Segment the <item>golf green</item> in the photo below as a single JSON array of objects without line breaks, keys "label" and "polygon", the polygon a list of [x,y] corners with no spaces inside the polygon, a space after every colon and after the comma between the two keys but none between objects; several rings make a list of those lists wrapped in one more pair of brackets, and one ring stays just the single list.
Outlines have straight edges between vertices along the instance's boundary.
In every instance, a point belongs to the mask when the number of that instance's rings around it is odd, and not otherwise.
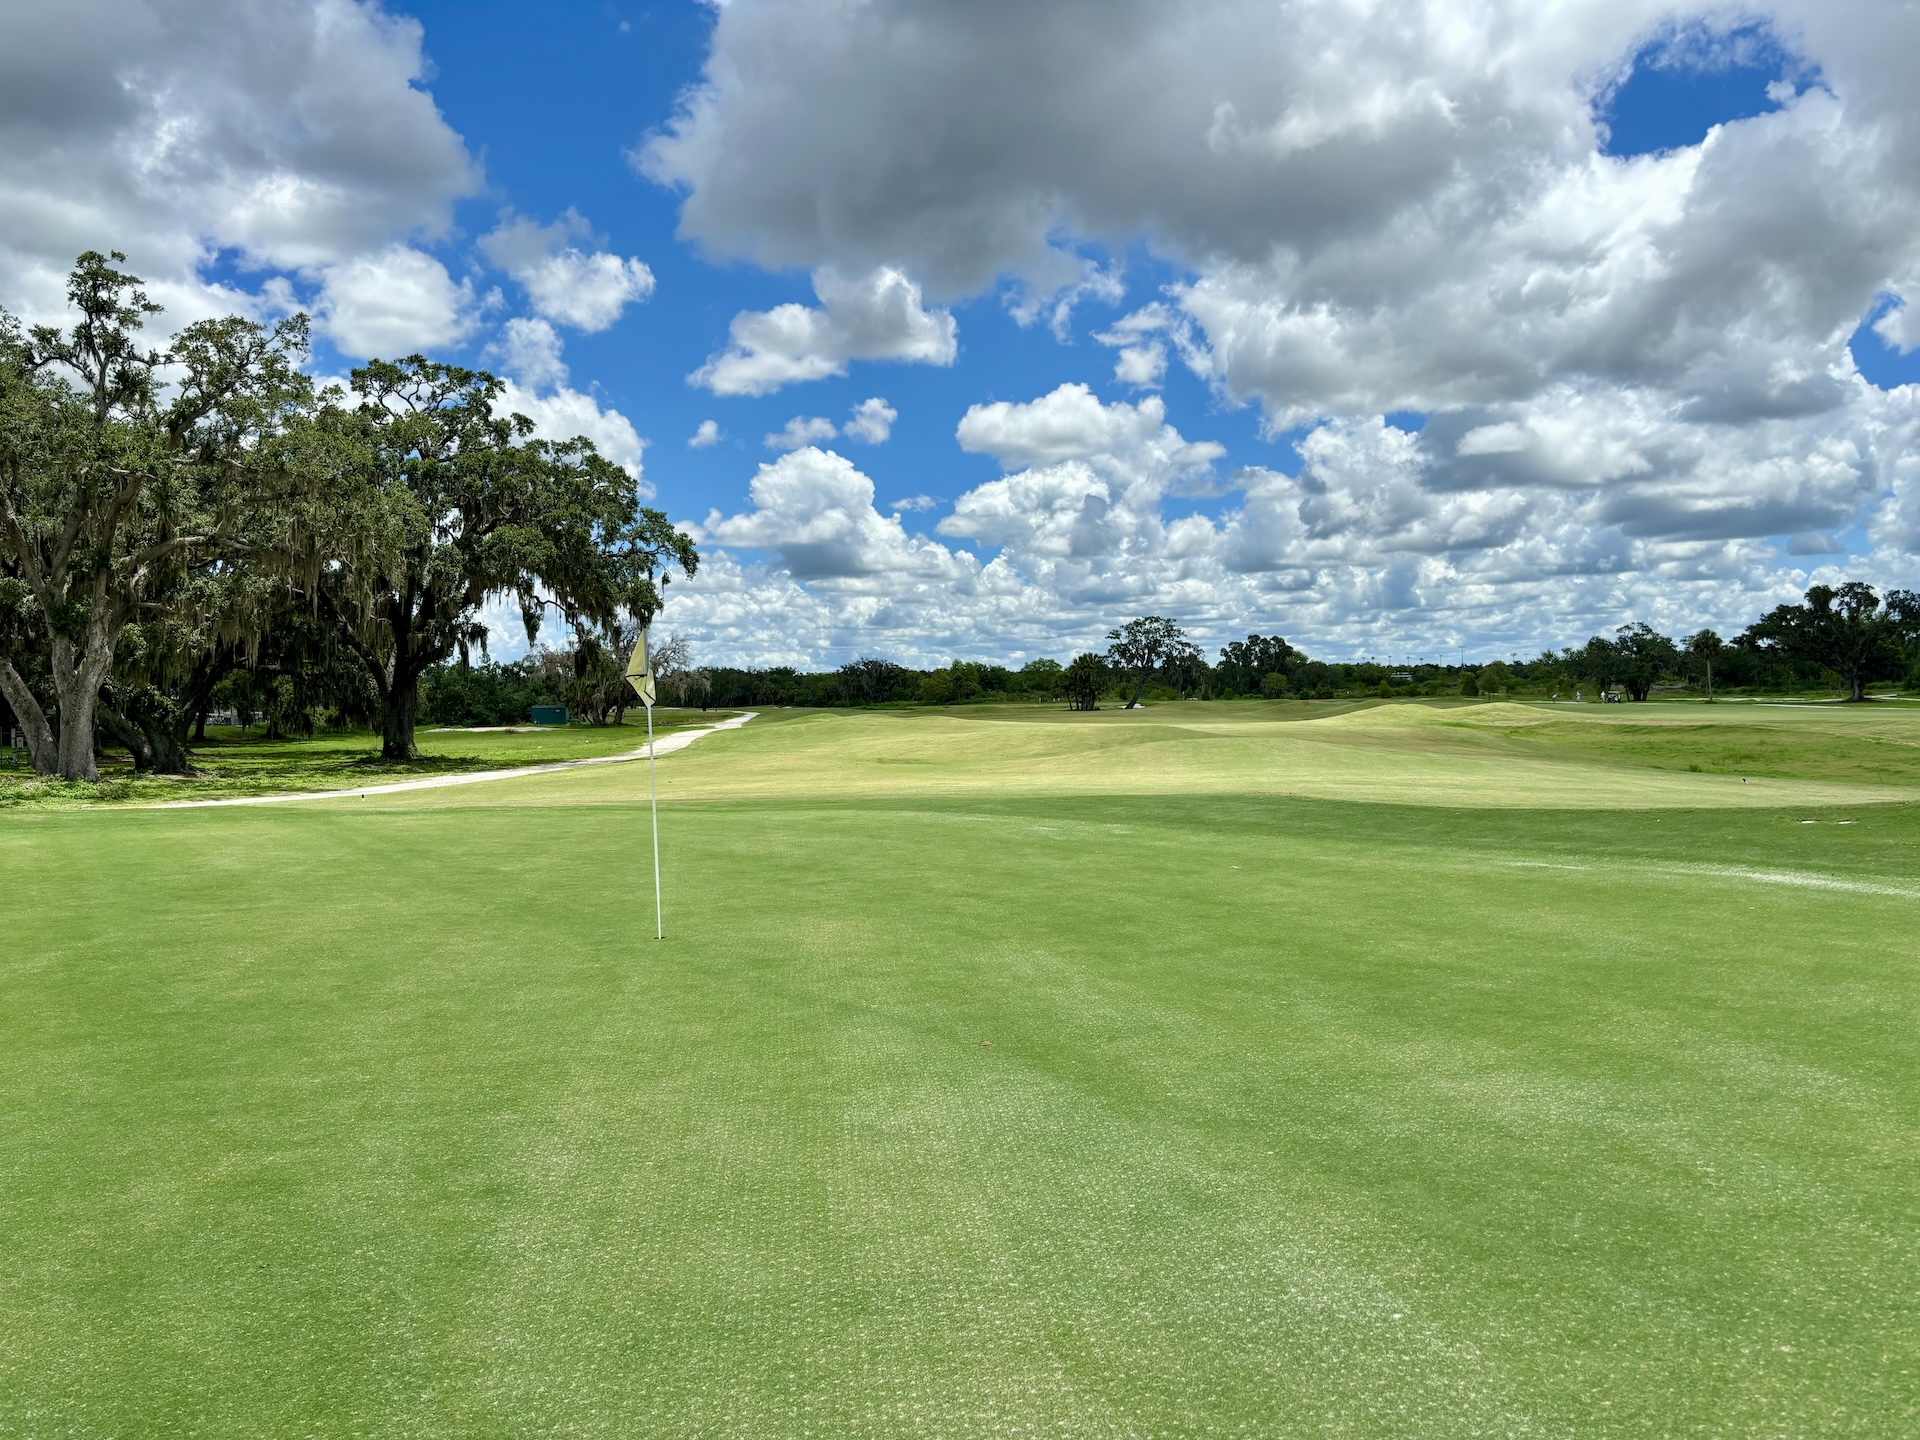
[{"label": "golf green", "polygon": [[0,1436],[1899,1436],[1920,1432],[1920,991],[1912,940],[1920,914],[1920,713],[1898,709],[1371,707],[1196,705],[1080,717],[1030,710],[766,715],[660,762],[668,939],[654,928],[643,764],[387,797],[237,809],[17,811],[0,819],[7,911],[0,989]]}]

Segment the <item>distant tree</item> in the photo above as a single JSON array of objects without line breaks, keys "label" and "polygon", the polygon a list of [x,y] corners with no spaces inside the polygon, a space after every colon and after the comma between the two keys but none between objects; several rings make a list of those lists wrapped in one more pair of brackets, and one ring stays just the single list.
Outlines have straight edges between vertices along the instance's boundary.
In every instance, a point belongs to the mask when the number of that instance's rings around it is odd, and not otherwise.
[{"label": "distant tree", "polygon": [[1749,628],[1746,636],[1763,652],[1805,664],[1819,665],[1838,673],[1853,702],[1864,701],[1866,684],[1901,673],[1906,657],[1920,635],[1920,595],[1904,590],[1890,591],[1883,602],[1870,585],[1850,581],[1838,587],[1814,586],[1807,591],[1803,604],[1779,606]]},{"label": "distant tree", "polygon": [[1195,650],[1184,631],[1173,620],[1158,616],[1144,616],[1108,633],[1109,647],[1106,658],[1113,668],[1132,678],[1133,690],[1127,708],[1137,708],[1148,680],[1168,660]]},{"label": "distant tree", "polygon": [[[449,663],[435,668],[424,681],[421,718],[434,724],[457,726],[492,726],[525,723],[532,705],[566,703],[566,671],[553,675],[545,674],[535,657],[513,662]],[[370,719],[377,703],[363,668],[354,657],[355,674],[366,694],[365,705]]]},{"label": "distant tree", "polygon": [[1706,685],[1706,694],[1709,704],[1713,699],[1713,663],[1725,647],[1721,639],[1713,630],[1704,628],[1687,639],[1685,646],[1687,654],[1703,667]]},{"label": "distant tree", "polygon": [[1613,641],[1601,636],[1593,636],[1582,648],[1566,652],[1567,669],[1576,679],[1589,683],[1594,690],[1603,693],[1610,688],[1619,674],[1620,654]]},{"label": "distant tree", "polygon": [[1212,670],[1199,646],[1183,639],[1174,643],[1161,663],[1160,672],[1163,680],[1183,698],[1208,694]]},{"label": "distant tree", "polygon": [[952,704],[956,697],[954,673],[949,669],[936,669],[925,674],[919,679],[916,698],[921,704]]},{"label": "distant tree", "polygon": [[1634,702],[1644,702],[1657,680],[1678,665],[1679,651],[1673,641],[1641,621],[1621,627],[1613,644],[1618,675]]},{"label": "distant tree", "polygon": [[623,672],[638,635],[638,623],[630,619],[616,621],[578,634],[567,656],[573,672],[565,693],[570,713],[584,717],[595,727],[622,723],[631,688]]},{"label": "distant tree", "polygon": [[1470,670],[1462,671],[1461,689],[1460,693],[1467,697],[1478,697],[1481,692],[1477,672]]},{"label": "distant tree", "polygon": [[1477,679],[1478,690],[1485,694],[1498,694],[1508,690],[1512,683],[1512,675],[1505,663],[1497,660],[1482,667],[1478,672]]},{"label": "distant tree", "polygon": [[1286,675],[1275,670],[1262,677],[1259,686],[1259,692],[1263,697],[1276,699],[1287,697],[1289,690]]},{"label": "distant tree", "polygon": [[1073,711],[1094,711],[1097,707],[1099,698],[1108,683],[1108,668],[1098,654],[1084,653],[1075,657],[1064,671],[1063,688]]},{"label": "distant tree", "polygon": [[1040,658],[1025,663],[1016,677],[1018,690],[1039,700],[1052,700],[1061,696],[1065,671],[1058,662],[1048,658]]},{"label": "distant tree", "polygon": [[1220,664],[1214,669],[1219,687],[1243,694],[1263,692],[1265,676],[1278,673],[1294,685],[1294,671],[1307,660],[1282,637],[1251,634],[1243,641],[1230,642],[1220,651]]},{"label": "distant tree", "polygon": [[880,659],[864,657],[839,668],[838,674],[845,702],[851,705],[874,705],[895,699],[910,685],[917,685],[917,681],[906,667]]},{"label": "distant tree", "polygon": [[[691,643],[684,635],[675,633],[659,646],[655,663],[660,693],[680,707],[698,702],[704,710],[706,698],[713,687],[709,671],[694,665]],[[888,662],[862,662],[886,666]],[[626,694],[632,698],[633,693],[630,685]],[[897,666],[888,666],[893,670],[903,670]]]}]

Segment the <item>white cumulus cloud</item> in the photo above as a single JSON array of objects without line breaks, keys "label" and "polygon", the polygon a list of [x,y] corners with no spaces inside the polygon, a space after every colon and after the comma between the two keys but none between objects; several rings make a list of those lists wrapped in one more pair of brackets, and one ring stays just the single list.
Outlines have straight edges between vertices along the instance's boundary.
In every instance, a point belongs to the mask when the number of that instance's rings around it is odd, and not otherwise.
[{"label": "white cumulus cloud", "polygon": [[516,317],[506,322],[497,349],[507,372],[534,390],[557,388],[566,384],[570,373],[562,357],[563,344],[553,326],[543,319]]},{"label": "white cumulus cloud", "polygon": [[343,353],[358,357],[392,357],[459,344],[477,325],[476,296],[469,281],[454,282],[440,261],[412,247],[399,245],[326,268],[315,310],[328,336]]},{"label": "white cumulus cloud", "polygon": [[867,591],[876,577],[911,577],[967,587],[978,577],[978,562],[964,552],[957,554],[937,542],[907,533],[897,518],[881,515],[874,506],[874,482],[845,458],[833,452],[807,446],[760,467],[749,489],[754,510],[729,517],[712,511],[702,528],[707,536],[721,544],[752,547],[776,553],[788,574],[799,580]]},{"label": "white cumulus cloud", "polygon": [[200,270],[217,249],[234,250],[250,264],[318,274],[359,256],[378,255],[397,238],[445,233],[454,202],[479,187],[480,172],[423,87],[420,23],[352,0],[197,0],[167,5],[71,0],[56,6],[0,6],[0,283],[0,305],[32,318],[51,318],[61,310],[64,273],[80,250],[121,248],[174,322],[250,307],[246,293],[205,281]]},{"label": "white cumulus cloud", "polygon": [[536,437],[560,442],[580,435],[592,441],[601,454],[639,481],[642,498],[653,496],[653,487],[643,479],[643,457],[647,442],[640,437],[629,419],[617,409],[603,407],[595,396],[564,387],[540,394],[510,380],[504,383],[499,410],[524,415],[533,422]]},{"label": "white cumulus cloud", "polygon": [[695,432],[687,441],[688,447],[697,449],[708,448],[716,444],[723,436],[717,421],[709,418],[701,421]]},{"label": "white cumulus cloud", "polygon": [[823,417],[808,417],[794,416],[781,431],[769,433],[762,440],[767,448],[789,451],[797,450],[838,435],[838,427],[831,421]]},{"label": "white cumulus cloud", "polygon": [[949,311],[924,307],[920,287],[898,270],[882,266],[862,275],[848,275],[831,268],[816,270],[812,284],[821,304],[818,308],[789,303],[764,312],[742,312],[731,322],[728,346],[688,379],[717,395],[763,395],[789,384],[845,374],[849,363],[858,360],[885,360],[950,365],[957,355],[956,325]]},{"label": "white cumulus cloud", "polygon": [[[1355,4],[1350,0],[1113,0],[979,7],[738,0],[718,11],[706,71],[638,163],[683,192],[682,230],[707,248],[772,266],[893,275],[939,304],[1003,287],[1018,319],[1038,320],[1049,297],[1111,296],[1090,256],[1144,246],[1176,275],[1160,296],[1100,331],[1120,384],[1149,392],[1180,362],[1229,405],[1257,405],[1272,436],[1300,436],[1300,475],[1258,467],[1238,473],[1239,503],[1211,517],[1160,509],[1195,477],[1144,480],[1165,412],[1105,405],[1085,390],[971,410],[959,438],[1011,473],[958,499],[941,532],[987,543],[1062,618],[1097,592],[1357,642],[1383,624],[1548,637],[1627,618],[1725,626],[1815,575],[1801,559],[1913,584],[1912,401],[1863,382],[1846,343],[1864,319],[1897,350],[1920,341],[1920,110],[1911,81],[1920,11],[1861,0],[1773,0],[1735,10],[1711,0],[1485,0]],[[1636,63],[1681,72],[1776,56],[1771,111],[1715,125],[1698,141],[1631,158],[1608,154],[1607,108]],[[741,389],[837,370],[841,346],[737,338],[702,376],[737,362]],[[793,306],[795,335],[826,312]],[[1385,422],[1405,411],[1422,417],[1418,434]]]},{"label": "white cumulus cloud", "polygon": [[591,333],[612,327],[628,304],[647,300],[656,285],[651,269],[641,261],[596,248],[583,250],[579,242],[594,243],[591,228],[581,216],[570,210],[552,225],[543,226],[525,217],[510,217],[479,242],[483,252],[521,285],[539,315]]},{"label": "white cumulus cloud", "polygon": [[870,397],[853,407],[852,416],[843,429],[848,438],[872,445],[884,444],[890,437],[893,423],[898,419],[898,413],[884,398]]},{"label": "white cumulus cloud", "polygon": [[970,407],[957,426],[956,437],[964,450],[991,455],[1005,467],[1042,466],[1067,460],[1122,457],[1145,464],[1169,476],[1211,464],[1226,453],[1216,442],[1187,443],[1166,421],[1164,400],[1150,395],[1138,404],[1101,402],[1085,384],[1066,383],[1032,403],[997,402]]}]

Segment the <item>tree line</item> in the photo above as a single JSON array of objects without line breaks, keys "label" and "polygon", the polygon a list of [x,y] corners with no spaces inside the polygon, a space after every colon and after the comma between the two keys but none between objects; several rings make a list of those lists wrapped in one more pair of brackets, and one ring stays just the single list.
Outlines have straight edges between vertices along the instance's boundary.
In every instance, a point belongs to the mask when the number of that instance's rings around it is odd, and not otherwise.
[{"label": "tree line", "polygon": [[235,316],[189,324],[157,347],[143,337],[159,310],[114,254],[82,254],[67,286],[74,324],[26,328],[0,311],[0,725],[22,734],[39,774],[93,781],[102,740],[125,744],[140,769],[182,774],[193,738],[221,698],[296,730],[322,716],[375,726],[386,760],[409,759],[428,677],[486,647],[480,609],[491,596],[514,596],[531,642],[549,617],[570,633],[582,681],[595,678],[609,709],[625,704],[625,686],[610,683],[634,631],[658,610],[670,574],[696,571],[694,544],[659,511],[641,506],[635,480],[585,439],[536,439],[530,420],[504,411],[495,376],[414,356],[355,367],[346,386],[318,387],[304,372],[309,322],[297,315],[270,325]]},{"label": "tree line", "polygon": [[700,703],[731,707],[778,706],[825,707],[1013,701],[1064,701],[1077,710],[1093,710],[1105,701],[1130,707],[1145,699],[1334,698],[1526,694],[1612,695],[1643,703],[1658,688],[1774,690],[1836,688],[1861,701],[1868,685],[1894,679],[1920,685],[1920,595],[1897,589],[1883,598],[1862,582],[1814,587],[1796,604],[1778,606],[1729,640],[1707,628],[1676,640],[1636,621],[1575,647],[1545,651],[1533,659],[1470,664],[1319,662],[1278,636],[1251,635],[1223,646],[1212,664],[1182,626],[1165,616],[1141,616],[1109,632],[1107,648],[1076,654],[1066,665],[1043,658],[1013,667],[957,660],[942,668],[920,670],[866,657],[831,671],[713,667],[697,670]]}]

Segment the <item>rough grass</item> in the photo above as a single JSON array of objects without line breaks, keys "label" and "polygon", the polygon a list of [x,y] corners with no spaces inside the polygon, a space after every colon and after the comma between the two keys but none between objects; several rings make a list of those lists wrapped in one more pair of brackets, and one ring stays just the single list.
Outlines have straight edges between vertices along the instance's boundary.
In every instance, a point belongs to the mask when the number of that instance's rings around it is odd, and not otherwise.
[{"label": "rough grass", "polygon": [[1639,720],[1580,750],[1482,706],[1484,734],[1447,728],[1470,711],[1388,707],[1299,725],[1282,706],[1237,710],[1250,735],[1188,715],[772,716],[663,760],[670,938],[652,942],[645,817],[629,766],[385,799],[248,810],[12,813],[0,828],[11,917],[0,965],[0,1434],[1427,1436],[1908,1435],[1920,1427],[1915,921],[1920,812],[1899,784],[1782,778],[1768,806],[1733,779],[1679,772]]},{"label": "rough grass", "polygon": [[[125,752],[110,751],[103,757],[101,785],[91,785],[39,779],[28,770],[0,770],[0,808],[58,809],[119,804],[148,804],[329,790],[432,776],[628,753],[645,744],[645,716],[641,711],[617,727],[567,726],[475,731],[422,728],[416,733],[417,759],[402,764],[382,761],[378,736],[361,731],[274,742],[230,727],[210,729],[208,742],[193,747],[194,775],[184,777],[136,775]],[[656,711],[656,734],[703,723],[733,712],[661,711]]]}]

